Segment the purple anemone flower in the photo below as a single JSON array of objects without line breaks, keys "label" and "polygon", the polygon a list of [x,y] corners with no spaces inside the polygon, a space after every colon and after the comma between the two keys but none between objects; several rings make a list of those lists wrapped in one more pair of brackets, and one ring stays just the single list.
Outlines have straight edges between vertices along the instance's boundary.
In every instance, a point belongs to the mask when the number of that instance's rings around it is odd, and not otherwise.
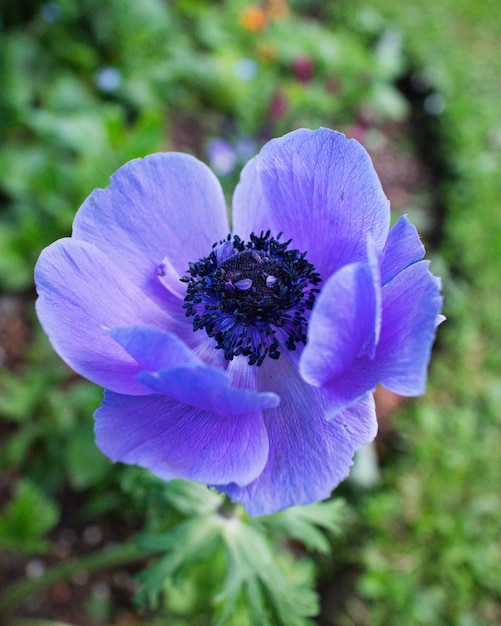
[{"label": "purple anemone flower", "polygon": [[366,150],[354,140],[327,129],[312,131],[302,129],[270,142],[244,168],[233,199],[231,228],[221,187],[210,169],[192,156],[176,153],[159,153],[127,163],[115,173],[108,188],[94,190],[75,216],[72,237],[57,241],[43,251],[36,267],[37,313],[57,353],[78,373],[105,388],[104,400],[94,417],[97,446],[112,460],[145,467],[164,479],[190,479],[217,487],[256,516],[323,499],[347,476],[356,449],[375,438],[376,422],[372,392],[378,383],[403,396],[423,395],[430,353],[441,310],[440,281],[430,273],[416,229],[403,217],[389,230],[390,207]]}]

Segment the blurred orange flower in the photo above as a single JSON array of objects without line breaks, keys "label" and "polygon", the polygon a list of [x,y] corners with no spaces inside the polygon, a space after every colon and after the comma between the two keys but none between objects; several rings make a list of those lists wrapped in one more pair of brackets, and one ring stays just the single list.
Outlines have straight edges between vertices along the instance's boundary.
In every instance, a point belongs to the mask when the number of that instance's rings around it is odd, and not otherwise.
[{"label": "blurred orange flower", "polygon": [[252,32],[260,32],[266,27],[267,19],[264,9],[255,5],[253,5],[245,8],[240,15],[240,24],[246,29]]},{"label": "blurred orange flower", "polygon": [[290,10],[286,0],[268,0],[263,6],[255,5],[250,5],[243,10],[240,15],[240,24],[247,30],[254,32],[262,32],[268,24],[274,21],[286,18],[290,14]]}]

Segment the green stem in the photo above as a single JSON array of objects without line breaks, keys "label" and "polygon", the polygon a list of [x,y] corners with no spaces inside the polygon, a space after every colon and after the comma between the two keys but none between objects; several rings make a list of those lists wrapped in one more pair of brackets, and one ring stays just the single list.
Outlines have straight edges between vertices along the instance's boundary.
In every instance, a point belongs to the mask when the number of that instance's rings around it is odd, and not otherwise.
[{"label": "green stem", "polygon": [[144,559],[153,554],[140,548],[135,541],[130,541],[119,546],[92,553],[73,560],[50,567],[38,578],[18,581],[3,590],[0,594],[0,616],[4,617],[13,612],[25,598],[45,588],[70,577],[76,572],[85,571],[89,572],[127,564]]}]

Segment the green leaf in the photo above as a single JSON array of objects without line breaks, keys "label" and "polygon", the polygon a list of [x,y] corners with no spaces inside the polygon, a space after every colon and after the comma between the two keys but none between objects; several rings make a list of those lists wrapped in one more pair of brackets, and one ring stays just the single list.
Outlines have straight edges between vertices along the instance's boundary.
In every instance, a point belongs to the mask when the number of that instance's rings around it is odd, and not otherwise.
[{"label": "green leaf", "polygon": [[25,554],[29,554],[46,551],[48,544],[42,536],[56,524],[59,516],[58,510],[54,503],[34,484],[24,479],[18,483],[15,495],[4,509],[0,518],[0,545],[6,548],[13,549]]},{"label": "green leaf", "polygon": [[186,515],[205,514],[216,511],[223,504],[224,496],[212,490],[201,484],[189,481],[177,480],[173,480],[168,485],[166,491],[166,498],[177,510]]},{"label": "green leaf", "polygon": [[[270,533],[260,520],[248,519],[241,507],[232,508],[233,517],[224,515],[219,496],[206,489],[209,498],[201,501],[207,507],[212,506],[212,511],[204,514],[189,508],[192,516],[166,533],[140,537],[140,545],[148,550],[166,553],[154,565],[140,575],[139,579],[143,586],[137,598],[140,603],[148,602],[157,608],[161,594],[166,594],[165,603],[169,608],[186,611],[187,607],[208,612],[214,606],[214,622],[217,626],[238,625],[281,626],[305,626],[311,623],[308,617],[316,614],[318,610],[317,596],[310,587],[313,574],[313,563],[307,558],[299,560],[283,548],[283,534],[278,543],[280,550],[272,543]],[[176,503],[185,508],[190,494],[198,500],[197,485],[190,491],[190,484],[176,480],[172,495],[180,496]],[[334,529],[333,514],[328,517],[328,511],[334,511],[333,505],[319,511],[320,524]],[[180,593],[198,587],[198,594],[184,602],[179,602]]]},{"label": "green leaf", "polygon": [[312,622],[306,618],[317,613],[318,603],[316,593],[308,587],[286,577],[277,564],[276,554],[260,528],[243,522],[235,517],[227,520],[222,529],[227,561],[227,573],[223,589],[216,600],[217,626],[231,625],[235,623],[235,615],[245,609],[250,619],[250,623],[262,626],[304,626]]},{"label": "green leaf", "polygon": [[346,514],[346,506],[344,501],[339,499],[316,503],[302,507],[294,507],[263,519],[262,522],[271,530],[303,542],[308,549],[325,554],[330,553],[330,545],[325,531],[335,535],[339,534],[341,524]]},{"label": "green leaf", "polygon": [[151,567],[140,574],[138,579],[142,584],[142,588],[136,598],[138,602],[143,603],[147,602],[153,606],[157,606],[165,581],[177,574],[193,572],[196,566],[205,560],[209,559],[220,543],[220,526],[219,517],[212,514],[196,516],[185,521],[166,534],[140,537],[139,542],[141,546],[148,550],[157,551],[161,550],[167,552],[166,556],[162,558]]}]

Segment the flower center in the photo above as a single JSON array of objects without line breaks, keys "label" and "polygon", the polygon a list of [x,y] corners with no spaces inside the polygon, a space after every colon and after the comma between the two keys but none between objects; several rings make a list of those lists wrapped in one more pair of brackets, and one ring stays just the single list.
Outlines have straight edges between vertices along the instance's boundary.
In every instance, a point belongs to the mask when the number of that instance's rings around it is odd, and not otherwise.
[{"label": "flower center", "polygon": [[193,317],[193,331],[204,329],[208,336],[216,340],[216,348],[224,350],[225,359],[231,360],[238,355],[248,356],[250,365],[261,365],[266,356],[275,359],[279,358],[281,348],[295,349],[297,343],[305,343],[308,318],[319,289],[314,287],[322,280],[313,265],[306,260],[306,253],[287,249],[291,241],[279,242],[281,234],[274,238],[269,231],[258,236],[252,233],[249,242],[244,242],[237,235],[229,236],[214,246],[210,254],[189,266],[189,275],[180,279],[188,285],[184,305],[187,317]]}]

